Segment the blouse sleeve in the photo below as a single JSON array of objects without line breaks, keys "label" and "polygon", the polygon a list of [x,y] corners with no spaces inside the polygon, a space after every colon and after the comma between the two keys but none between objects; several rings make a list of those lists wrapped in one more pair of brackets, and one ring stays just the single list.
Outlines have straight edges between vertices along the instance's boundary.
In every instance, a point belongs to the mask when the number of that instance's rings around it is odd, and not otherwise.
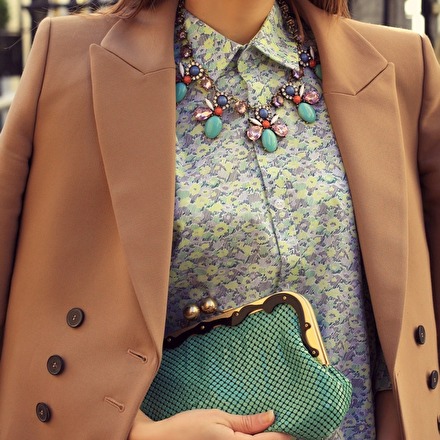
[{"label": "blouse sleeve", "polygon": [[12,276],[16,245],[23,199],[29,172],[33,143],[33,137],[39,98],[43,83],[50,32],[50,19],[45,19],[40,25],[17,92],[7,117],[5,126],[0,135],[0,273],[0,354],[2,344],[11,277]]},{"label": "blouse sleeve", "polygon": [[431,269],[433,281],[433,296],[436,315],[438,343],[440,348],[440,68],[432,47],[427,37],[422,37],[422,44],[424,59],[424,84],[422,109],[419,122],[419,141],[418,160],[426,229],[431,261]]}]

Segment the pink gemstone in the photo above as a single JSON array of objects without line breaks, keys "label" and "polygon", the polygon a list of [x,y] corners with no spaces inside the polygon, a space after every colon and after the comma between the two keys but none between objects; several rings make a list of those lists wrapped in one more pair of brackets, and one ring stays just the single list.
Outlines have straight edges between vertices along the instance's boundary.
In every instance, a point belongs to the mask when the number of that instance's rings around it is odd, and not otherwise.
[{"label": "pink gemstone", "polygon": [[272,105],[277,108],[282,107],[284,103],[284,98],[280,95],[276,95],[272,100]]},{"label": "pink gemstone", "polygon": [[192,55],[192,51],[190,47],[188,46],[183,46],[181,49],[181,56],[184,58],[188,58]]},{"label": "pink gemstone", "polygon": [[234,107],[238,114],[242,115],[246,113],[247,109],[247,105],[246,102],[242,101],[238,101],[235,105]]},{"label": "pink gemstone", "polygon": [[304,68],[300,67],[302,68],[292,70],[292,74],[293,78],[297,80],[301,79],[304,75]]},{"label": "pink gemstone", "polygon": [[252,125],[247,131],[247,135],[250,140],[254,141],[258,140],[261,136],[263,132],[263,127],[261,126]]},{"label": "pink gemstone", "polygon": [[183,30],[179,32],[179,39],[182,40],[183,40],[187,38],[187,34],[186,31]]},{"label": "pink gemstone", "polygon": [[202,122],[200,121],[205,121],[211,116],[213,112],[208,108],[199,107],[194,111],[193,116],[197,121]]},{"label": "pink gemstone", "polygon": [[213,84],[210,78],[206,77],[205,77],[201,79],[200,83],[202,87],[206,90],[210,90],[211,89]]},{"label": "pink gemstone", "polygon": [[288,133],[288,128],[284,123],[280,122],[276,122],[276,123],[272,125],[272,129],[275,133],[276,134],[281,137],[285,137]]},{"label": "pink gemstone", "polygon": [[319,102],[320,98],[320,96],[318,92],[314,89],[313,90],[307,91],[303,97],[306,103],[313,105]]}]

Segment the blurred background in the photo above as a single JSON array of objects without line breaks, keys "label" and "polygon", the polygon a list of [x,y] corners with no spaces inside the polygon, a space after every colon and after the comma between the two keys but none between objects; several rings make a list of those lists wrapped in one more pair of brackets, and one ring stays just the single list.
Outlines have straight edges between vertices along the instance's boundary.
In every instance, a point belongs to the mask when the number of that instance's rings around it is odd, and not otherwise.
[{"label": "blurred background", "polygon": [[[0,0],[0,130],[13,97],[24,65],[26,61],[38,23],[47,15],[52,16],[64,15],[76,10],[92,11],[112,0]],[[412,29],[420,33],[427,33],[439,55],[440,53],[440,0],[349,0],[349,5],[353,18],[362,21],[390,26]]]}]

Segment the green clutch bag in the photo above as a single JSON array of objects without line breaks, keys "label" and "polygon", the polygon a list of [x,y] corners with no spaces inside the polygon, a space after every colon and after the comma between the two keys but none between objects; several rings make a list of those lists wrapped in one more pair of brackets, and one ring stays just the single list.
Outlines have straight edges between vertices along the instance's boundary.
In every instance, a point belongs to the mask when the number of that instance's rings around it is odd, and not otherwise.
[{"label": "green clutch bag", "polygon": [[163,359],[159,371],[141,405],[141,410],[153,420],[158,421],[184,411],[194,409],[218,409],[237,414],[251,414],[263,412],[271,409],[275,411],[276,421],[267,431],[287,432],[298,439],[315,440],[326,438],[339,427],[350,405],[352,389],[351,384],[345,376],[329,364],[313,310],[309,302],[301,295],[291,292],[280,292],[241,307],[230,310],[165,337]]}]

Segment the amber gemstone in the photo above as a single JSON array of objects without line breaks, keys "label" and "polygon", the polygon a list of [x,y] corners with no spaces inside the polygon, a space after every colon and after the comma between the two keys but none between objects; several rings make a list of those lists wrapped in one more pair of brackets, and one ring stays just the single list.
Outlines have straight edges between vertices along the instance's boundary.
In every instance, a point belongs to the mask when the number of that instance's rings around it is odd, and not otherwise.
[{"label": "amber gemstone", "polygon": [[201,79],[200,83],[202,87],[206,90],[210,90],[212,88],[213,84],[210,78],[205,77]]},{"label": "amber gemstone", "polygon": [[236,112],[241,115],[245,114],[247,110],[247,106],[245,102],[243,101],[238,101],[235,105],[234,107]]}]

